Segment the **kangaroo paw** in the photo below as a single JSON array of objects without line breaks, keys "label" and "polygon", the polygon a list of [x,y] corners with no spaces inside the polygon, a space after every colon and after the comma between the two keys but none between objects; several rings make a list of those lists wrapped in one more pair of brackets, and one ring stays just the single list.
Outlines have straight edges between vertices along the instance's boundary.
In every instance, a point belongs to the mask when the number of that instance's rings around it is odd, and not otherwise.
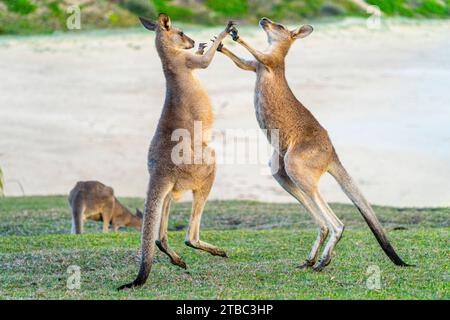
[{"label": "kangaroo paw", "polygon": [[[223,47],[223,43],[221,42],[218,46],[216,50],[220,52],[221,52]],[[211,37],[210,41],[214,42],[213,43],[217,40],[217,36],[212,36],[214,37]]]},{"label": "kangaroo paw", "polygon": [[204,51],[207,46],[207,44],[202,42],[203,43],[199,43],[198,49],[196,53],[196,54],[203,55],[204,53]]},{"label": "kangaroo paw", "polygon": [[239,38],[238,30],[233,26],[230,30],[230,34],[233,40],[233,41],[237,41]]},{"label": "kangaroo paw", "polygon": [[229,33],[230,32],[234,29],[235,29],[235,27],[236,23],[234,21],[230,20],[230,22],[229,20],[225,31]]}]

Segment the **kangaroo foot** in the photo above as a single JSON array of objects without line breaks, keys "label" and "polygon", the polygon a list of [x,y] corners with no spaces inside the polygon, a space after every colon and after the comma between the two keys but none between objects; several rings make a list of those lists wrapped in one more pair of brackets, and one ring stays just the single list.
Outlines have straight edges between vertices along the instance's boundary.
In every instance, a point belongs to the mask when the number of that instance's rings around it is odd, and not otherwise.
[{"label": "kangaroo foot", "polygon": [[207,251],[211,254],[216,256],[220,256],[225,258],[229,258],[228,257],[225,251],[220,249],[213,249],[215,250]]},{"label": "kangaroo foot", "polygon": [[307,260],[298,266],[297,268],[302,269],[306,269],[314,266],[315,262],[307,259]]},{"label": "kangaroo foot", "polygon": [[325,259],[321,259],[317,265],[313,267],[313,270],[317,272],[321,272],[325,267],[329,265],[331,261],[331,257],[326,257]]},{"label": "kangaroo foot", "polygon": [[189,241],[185,241],[185,244],[190,247],[200,250],[205,251],[213,255],[227,258],[228,257],[225,251],[219,248],[205,242],[198,240],[200,241],[191,241],[187,240]]},{"label": "kangaroo foot", "polygon": [[171,259],[171,263],[180,267],[180,268],[187,269],[187,266],[185,262],[180,258],[178,259]]},{"label": "kangaroo foot", "polygon": [[182,260],[180,256],[169,247],[167,242],[165,241],[156,240],[155,243],[159,249],[169,257],[171,263],[180,267],[184,269],[188,269],[186,263]]}]

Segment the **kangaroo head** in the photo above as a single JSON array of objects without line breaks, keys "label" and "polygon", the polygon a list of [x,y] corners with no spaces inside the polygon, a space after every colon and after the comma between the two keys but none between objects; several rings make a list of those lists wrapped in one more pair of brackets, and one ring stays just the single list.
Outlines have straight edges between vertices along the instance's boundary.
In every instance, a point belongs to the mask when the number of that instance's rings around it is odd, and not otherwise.
[{"label": "kangaroo head", "polygon": [[136,230],[140,230],[141,228],[142,223],[143,219],[143,214],[140,210],[136,208],[136,214],[134,215],[130,212],[127,209],[127,217],[126,217],[124,225],[135,228]]},{"label": "kangaroo head", "polygon": [[283,51],[287,53],[288,50],[294,41],[297,39],[303,38],[311,34],[313,30],[312,26],[308,25],[304,25],[300,27],[293,30],[289,30],[284,26],[278,23],[272,21],[265,17],[260,20],[259,24],[267,34],[268,42],[273,48],[284,49]]},{"label": "kangaroo head", "polygon": [[160,43],[165,46],[177,49],[190,49],[194,47],[195,41],[189,37],[185,35],[183,31],[180,29],[172,26],[171,21],[169,16],[163,13],[160,13],[157,22],[154,22],[148,19],[139,16],[139,18],[144,27],[149,30],[156,32],[156,41]]},{"label": "kangaroo head", "polygon": [[136,209],[136,216],[141,219],[143,218],[143,214],[137,207]]}]

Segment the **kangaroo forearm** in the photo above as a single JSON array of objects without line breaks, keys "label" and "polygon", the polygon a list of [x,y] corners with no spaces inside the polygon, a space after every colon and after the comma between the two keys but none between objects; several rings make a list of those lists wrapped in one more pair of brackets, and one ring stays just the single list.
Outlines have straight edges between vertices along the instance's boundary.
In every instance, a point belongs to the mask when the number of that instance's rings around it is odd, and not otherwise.
[{"label": "kangaroo forearm", "polygon": [[214,42],[212,46],[202,55],[193,55],[188,58],[188,66],[192,68],[207,68],[210,64],[215,54],[217,49],[221,42],[227,35],[228,34],[224,33],[219,36]]},{"label": "kangaroo forearm", "polygon": [[244,70],[255,71],[256,71],[256,66],[255,61],[248,61],[235,55],[235,54],[223,46],[220,52],[227,56],[240,68]]},{"label": "kangaroo forearm", "polygon": [[203,56],[203,66],[204,68],[208,67],[212,60],[216,52],[218,47],[223,40],[224,40],[227,35],[226,33],[224,34],[222,36],[222,34],[215,40],[213,44]]},{"label": "kangaroo forearm", "polygon": [[240,37],[235,41],[238,42],[240,44],[246,49],[254,56],[256,60],[265,65],[267,65],[269,57],[265,54],[253,48],[249,45]]}]

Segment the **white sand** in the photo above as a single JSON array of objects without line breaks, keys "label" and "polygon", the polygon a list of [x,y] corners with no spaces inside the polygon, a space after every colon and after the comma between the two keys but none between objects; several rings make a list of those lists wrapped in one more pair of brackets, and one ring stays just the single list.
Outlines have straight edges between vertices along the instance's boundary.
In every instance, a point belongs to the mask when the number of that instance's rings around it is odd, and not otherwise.
[{"label": "white sand", "polygon": [[[164,97],[164,79],[150,32],[129,32],[0,39],[0,165],[4,170],[6,182],[6,195],[21,195],[20,182],[26,195],[66,194],[77,180],[96,179],[114,187],[119,196],[144,196],[147,182],[146,159],[147,148],[158,120]],[[449,206],[450,200],[450,22],[391,23],[380,30],[369,30],[360,22],[345,21],[338,24],[315,24],[315,32],[309,38],[296,42],[287,59],[287,77],[294,92],[328,130],[341,159],[372,203],[405,206]],[[226,57],[218,54],[209,69],[197,72],[209,91],[215,107],[217,129],[242,128],[257,129],[253,108],[254,74],[237,69]],[[220,165],[210,199],[254,199],[266,201],[293,201],[270,176],[263,175],[261,165]],[[334,181],[327,177],[322,184],[323,193],[329,201],[348,201]],[[243,29],[240,34],[257,47],[265,48],[265,37],[260,29]],[[221,28],[215,28],[196,33],[193,27],[184,30],[198,41],[206,40]],[[229,42],[236,52],[246,53]],[[265,141],[260,141],[260,148],[266,148]]]}]

